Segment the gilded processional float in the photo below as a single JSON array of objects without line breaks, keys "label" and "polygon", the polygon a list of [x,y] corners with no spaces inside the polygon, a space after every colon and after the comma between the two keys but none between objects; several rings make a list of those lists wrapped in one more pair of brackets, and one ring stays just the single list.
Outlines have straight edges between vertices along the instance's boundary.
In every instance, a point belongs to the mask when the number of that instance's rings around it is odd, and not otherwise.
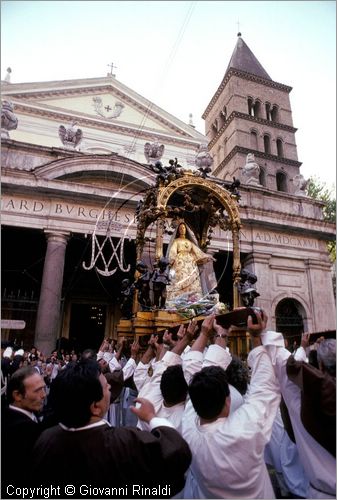
[{"label": "gilded processional float", "polygon": [[[209,314],[225,315],[230,312],[228,306],[220,302],[213,265],[214,258],[207,252],[215,227],[231,233],[233,253],[232,278],[233,296],[233,308],[240,306],[253,306],[254,298],[259,295],[255,289],[256,277],[245,270],[241,270],[239,236],[241,225],[238,204],[240,196],[238,191],[239,181],[234,179],[233,183],[226,186],[207,178],[211,169],[205,162],[196,170],[187,170],[181,167],[176,159],[169,161],[169,166],[164,167],[160,160],[149,166],[156,174],[156,184],[147,190],[143,199],[137,206],[136,215],[137,226],[136,247],[137,262],[134,282],[125,278],[121,285],[121,319],[117,327],[117,335],[129,338],[138,338],[141,345],[145,346],[150,334],[172,329],[194,317],[197,321]],[[245,327],[234,327],[229,340],[232,352],[243,355],[247,352],[248,342]],[[152,241],[152,259],[148,258],[148,243]],[[164,246],[164,236],[167,242],[169,236],[169,241]]]}]

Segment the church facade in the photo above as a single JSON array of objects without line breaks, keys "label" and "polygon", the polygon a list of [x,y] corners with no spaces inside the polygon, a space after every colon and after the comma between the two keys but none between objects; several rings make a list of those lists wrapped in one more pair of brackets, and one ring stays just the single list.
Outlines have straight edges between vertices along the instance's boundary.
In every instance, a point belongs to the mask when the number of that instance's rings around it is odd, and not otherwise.
[{"label": "church facade", "polygon": [[[204,113],[206,135],[201,134],[124,85],[112,76],[83,80],[13,84],[8,81],[2,82],[2,319],[25,320],[25,330],[3,330],[3,336],[28,346],[34,344],[48,354],[61,336],[76,348],[97,347],[104,336],[114,336],[120,315],[118,303],[121,280],[133,275],[135,263],[136,208],[148,188],[154,184],[156,175],[149,165],[159,159],[165,165],[175,157],[184,168],[196,169],[196,156],[207,146],[214,161],[210,179],[219,184],[229,182],[234,177],[241,180],[239,206],[242,228],[240,235],[241,264],[257,274],[259,298],[255,302],[267,310],[271,328],[278,328],[291,338],[303,331],[321,331],[334,329],[335,314],[330,262],[325,242],[334,237],[335,228],[323,219],[323,203],[305,196],[305,179],[300,175],[289,96],[290,87],[272,81],[240,36],[223,80]],[[213,255],[221,300],[232,305],[232,242],[226,233],[216,230],[208,250]]]}]

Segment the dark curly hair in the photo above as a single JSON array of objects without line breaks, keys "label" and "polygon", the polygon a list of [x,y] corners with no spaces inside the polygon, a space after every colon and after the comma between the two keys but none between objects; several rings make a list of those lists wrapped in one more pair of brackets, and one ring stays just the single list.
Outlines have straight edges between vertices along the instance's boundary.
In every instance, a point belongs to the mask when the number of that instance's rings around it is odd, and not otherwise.
[{"label": "dark curly hair", "polygon": [[195,373],[189,386],[188,391],[194,408],[199,417],[209,420],[212,419],[217,418],[221,412],[230,393],[225,370],[218,366],[208,366],[210,367],[205,367],[199,372]]},{"label": "dark curly hair", "polygon": [[49,397],[51,406],[57,417],[58,421],[69,427],[81,427],[89,423],[91,415],[90,407],[92,403],[100,401],[103,397],[103,390],[99,378],[101,371],[98,363],[91,359],[85,359],[77,363],[70,363],[62,370],[58,374],[52,383]]},{"label": "dark curly hair", "polygon": [[241,395],[245,395],[247,391],[248,387],[249,375],[248,369],[239,357],[233,355],[232,360],[228,367],[227,366],[226,372],[228,383],[235,387],[239,391]]},{"label": "dark curly hair", "polygon": [[186,400],[188,389],[186,381],[184,377],[183,370],[181,365],[174,365],[168,367],[164,372],[161,379],[160,386],[161,391],[165,402],[171,405],[177,404]]}]

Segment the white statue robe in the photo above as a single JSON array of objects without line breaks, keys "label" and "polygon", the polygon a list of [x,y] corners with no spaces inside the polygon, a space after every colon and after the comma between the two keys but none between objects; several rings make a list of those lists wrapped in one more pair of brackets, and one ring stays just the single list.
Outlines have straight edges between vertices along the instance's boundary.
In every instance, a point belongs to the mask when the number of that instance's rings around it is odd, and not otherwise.
[{"label": "white statue robe", "polygon": [[198,264],[203,264],[209,260],[210,260],[210,256],[198,248],[198,246],[188,239],[179,237],[179,238],[174,239],[169,252],[169,258],[171,262],[171,270],[174,270],[175,275],[173,283],[167,287],[167,299],[170,300],[185,293],[194,292],[202,295],[203,293],[200,275],[201,271],[199,269]]}]

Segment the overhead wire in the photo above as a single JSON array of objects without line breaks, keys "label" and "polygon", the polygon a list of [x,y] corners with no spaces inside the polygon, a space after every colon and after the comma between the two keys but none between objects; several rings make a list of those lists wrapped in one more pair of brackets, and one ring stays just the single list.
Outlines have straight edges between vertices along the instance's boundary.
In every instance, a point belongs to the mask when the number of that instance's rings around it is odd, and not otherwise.
[{"label": "overhead wire", "polygon": [[[105,205],[101,212],[101,215],[114,198],[112,213],[117,212],[128,200],[124,201],[120,207],[116,210],[118,198],[117,198],[119,193],[128,186],[132,186],[134,183],[139,181],[139,179],[134,180],[125,186],[124,183],[126,163],[127,159],[129,159],[132,151],[145,127],[146,121],[152,110],[154,103],[148,100],[148,105],[144,113],[143,113],[141,121],[131,141],[128,152],[122,164],[121,175],[119,181],[119,185],[117,189]],[[161,74],[158,79],[154,92],[155,96],[162,87],[162,84],[168,73],[176,55],[189,22],[196,4],[196,1],[192,1],[189,5],[188,9],[175,41]],[[94,237],[97,229],[97,223],[96,224],[92,237]],[[108,225],[107,233],[108,235],[109,227]],[[100,220],[98,216],[97,222]]]},{"label": "overhead wire", "polygon": [[[157,94],[159,89],[162,88],[162,83],[168,72],[172,64],[177,52],[186,29],[191,17],[197,1],[191,1],[187,13],[184,19],[176,40],[163,68],[162,73],[158,78],[156,86],[154,90],[155,95]],[[137,141],[144,129],[146,121],[154,105],[153,102],[148,101],[148,105],[145,111],[142,116],[142,119],[132,139],[126,158],[129,159],[132,150],[135,146]],[[124,171],[126,162],[125,160],[122,166],[123,170],[121,178],[119,184],[119,189],[116,191],[119,192],[124,180]],[[115,209],[117,201],[115,197],[114,208]],[[114,196],[110,198],[110,200],[105,206],[109,203]]]}]

